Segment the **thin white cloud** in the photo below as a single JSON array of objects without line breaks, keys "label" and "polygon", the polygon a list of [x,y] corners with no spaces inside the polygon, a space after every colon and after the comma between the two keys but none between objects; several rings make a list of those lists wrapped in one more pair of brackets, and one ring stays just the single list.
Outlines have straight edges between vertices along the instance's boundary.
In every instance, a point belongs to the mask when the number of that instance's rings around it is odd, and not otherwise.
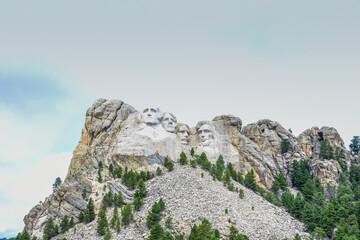
[{"label": "thin white cloud", "polygon": [[7,194],[3,197],[6,199],[0,199],[0,210],[1,214],[0,223],[0,238],[2,234],[11,232],[11,235],[14,235],[24,227],[23,218],[30,210],[34,206],[40,201],[44,201],[45,198],[52,193],[52,185],[57,177],[61,177],[63,181],[65,178],[72,154],[70,151],[61,153],[49,155],[33,164],[29,167],[19,167],[10,171],[7,175],[4,175],[5,171],[0,171],[0,182],[6,181],[8,184],[5,186],[0,186],[0,191]]}]

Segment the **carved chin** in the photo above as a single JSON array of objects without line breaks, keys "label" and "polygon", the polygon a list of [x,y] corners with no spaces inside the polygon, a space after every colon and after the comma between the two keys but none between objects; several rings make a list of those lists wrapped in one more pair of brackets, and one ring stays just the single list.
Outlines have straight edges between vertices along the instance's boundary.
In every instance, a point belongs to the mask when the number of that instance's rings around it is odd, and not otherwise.
[{"label": "carved chin", "polygon": [[159,121],[155,120],[157,119],[150,118],[146,118],[145,120],[144,118],[144,123],[148,125],[155,125],[159,124]]},{"label": "carved chin", "polygon": [[204,146],[208,146],[211,145],[212,141],[210,140],[205,140],[200,143]]},{"label": "carved chin", "polygon": [[181,144],[186,145],[188,145],[188,139],[181,139]]},{"label": "carved chin", "polygon": [[165,127],[165,130],[171,133],[174,133],[175,132],[175,128],[171,126],[167,126],[169,127]]}]

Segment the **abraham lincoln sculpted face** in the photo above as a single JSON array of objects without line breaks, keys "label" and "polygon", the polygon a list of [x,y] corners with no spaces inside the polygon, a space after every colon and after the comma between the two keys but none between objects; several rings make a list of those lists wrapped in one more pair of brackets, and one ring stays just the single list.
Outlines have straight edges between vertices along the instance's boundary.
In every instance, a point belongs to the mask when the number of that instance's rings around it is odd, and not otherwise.
[{"label": "abraham lincoln sculpted face", "polygon": [[208,124],[204,124],[199,128],[198,133],[200,137],[201,143],[204,146],[208,146],[212,144],[214,140],[214,135],[212,127]]}]

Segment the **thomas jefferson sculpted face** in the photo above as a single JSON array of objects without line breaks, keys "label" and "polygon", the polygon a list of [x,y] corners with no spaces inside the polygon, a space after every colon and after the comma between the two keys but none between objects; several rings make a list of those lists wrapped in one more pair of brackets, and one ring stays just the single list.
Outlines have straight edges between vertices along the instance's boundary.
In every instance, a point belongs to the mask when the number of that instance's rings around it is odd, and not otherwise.
[{"label": "thomas jefferson sculpted face", "polygon": [[160,120],[161,116],[160,110],[157,108],[147,108],[143,110],[142,115],[142,119],[145,124],[149,126],[156,125],[160,124]]},{"label": "thomas jefferson sculpted face", "polygon": [[173,114],[169,113],[165,113],[163,116],[162,123],[163,128],[167,131],[171,133],[174,133],[176,128],[177,120],[175,116]]},{"label": "thomas jefferson sculpted face", "polygon": [[214,138],[213,130],[209,124],[205,124],[201,126],[198,131],[202,145],[204,146],[208,146],[213,142]]}]

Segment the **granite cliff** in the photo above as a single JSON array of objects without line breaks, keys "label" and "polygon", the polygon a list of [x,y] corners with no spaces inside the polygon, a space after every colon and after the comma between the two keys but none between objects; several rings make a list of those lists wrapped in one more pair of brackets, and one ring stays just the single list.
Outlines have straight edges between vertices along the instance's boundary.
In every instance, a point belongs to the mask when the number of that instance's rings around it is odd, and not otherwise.
[{"label": "granite cliff", "polygon": [[[329,127],[311,127],[296,137],[277,122],[266,119],[244,126],[240,118],[230,115],[217,116],[210,121],[200,121],[194,128],[178,122],[173,114],[160,112],[159,108],[146,108],[140,112],[122,101],[99,99],[87,110],[85,123],[79,143],[74,152],[64,183],[42,203],[35,206],[24,219],[26,229],[31,235],[41,237],[46,220],[52,216],[58,224],[65,215],[72,216],[77,220],[79,213],[85,209],[87,203],[82,196],[83,189],[87,190],[87,198],[92,197],[95,203],[95,212],[99,211],[104,191],[104,185],[114,193],[121,192],[126,203],[132,203],[135,192],[128,189],[119,181],[111,178],[108,170],[110,165],[134,170],[155,172],[157,168],[162,166],[166,157],[176,163],[182,151],[190,158],[190,151],[192,147],[199,156],[203,151],[213,164],[221,153],[226,163],[232,163],[235,169],[244,175],[254,169],[257,185],[269,190],[276,175],[281,171],[290,182],[292,161],[309,159],[312,176],[319,177],[324,187],[328,184],[336,186],[342,169],[338,161],[334,159],[319,159],[321,142],[326,138],[331,147],[341,149],[344,153],[343,161],[348,167],[355,158],[349,153],[336,129]],[[210,219],[221,231],[224,236],[228,235],[229,222],[224,214],[220,213],[225,208],[232,209],[231,223],[252,239],[282,239],[286,237],[293,237],[296,232],[305,236],[303,224],[294,219],[282,209],[267,202],[261,197],[240,185],[236,187],[245,189],[247,197],[241,200],[228,193],[222,185],[212,181],[209,177],[199,178],[200,171],[189,167],[186,171],[175,164],[175,171],[154,179],[147,183],[150,192],[142,210],[137,213],[134,219],[143,219],[151,206],[161,195],[168,203],[173,217],[178,223],[173,231],[186,233],[200,217],[211,215]],[[76,234],[67,233],[66,238],[73,239],[100,239],[96,234],[92,225],[78,224]],[[141,221],[136,221],[128,230],[124,230],[118,238],[142,239],[148,236]],[[103,163],[104,179],[103,184],[97,181],[99,162]],[[283,154],[281,144],[286,139],[290,144],[289,150]],[[193,207],[191,199],[200,199],[199,204]],[[255,205],[255,216],[248,209]],[[216,210],[207,213],[209,204]]]}]

